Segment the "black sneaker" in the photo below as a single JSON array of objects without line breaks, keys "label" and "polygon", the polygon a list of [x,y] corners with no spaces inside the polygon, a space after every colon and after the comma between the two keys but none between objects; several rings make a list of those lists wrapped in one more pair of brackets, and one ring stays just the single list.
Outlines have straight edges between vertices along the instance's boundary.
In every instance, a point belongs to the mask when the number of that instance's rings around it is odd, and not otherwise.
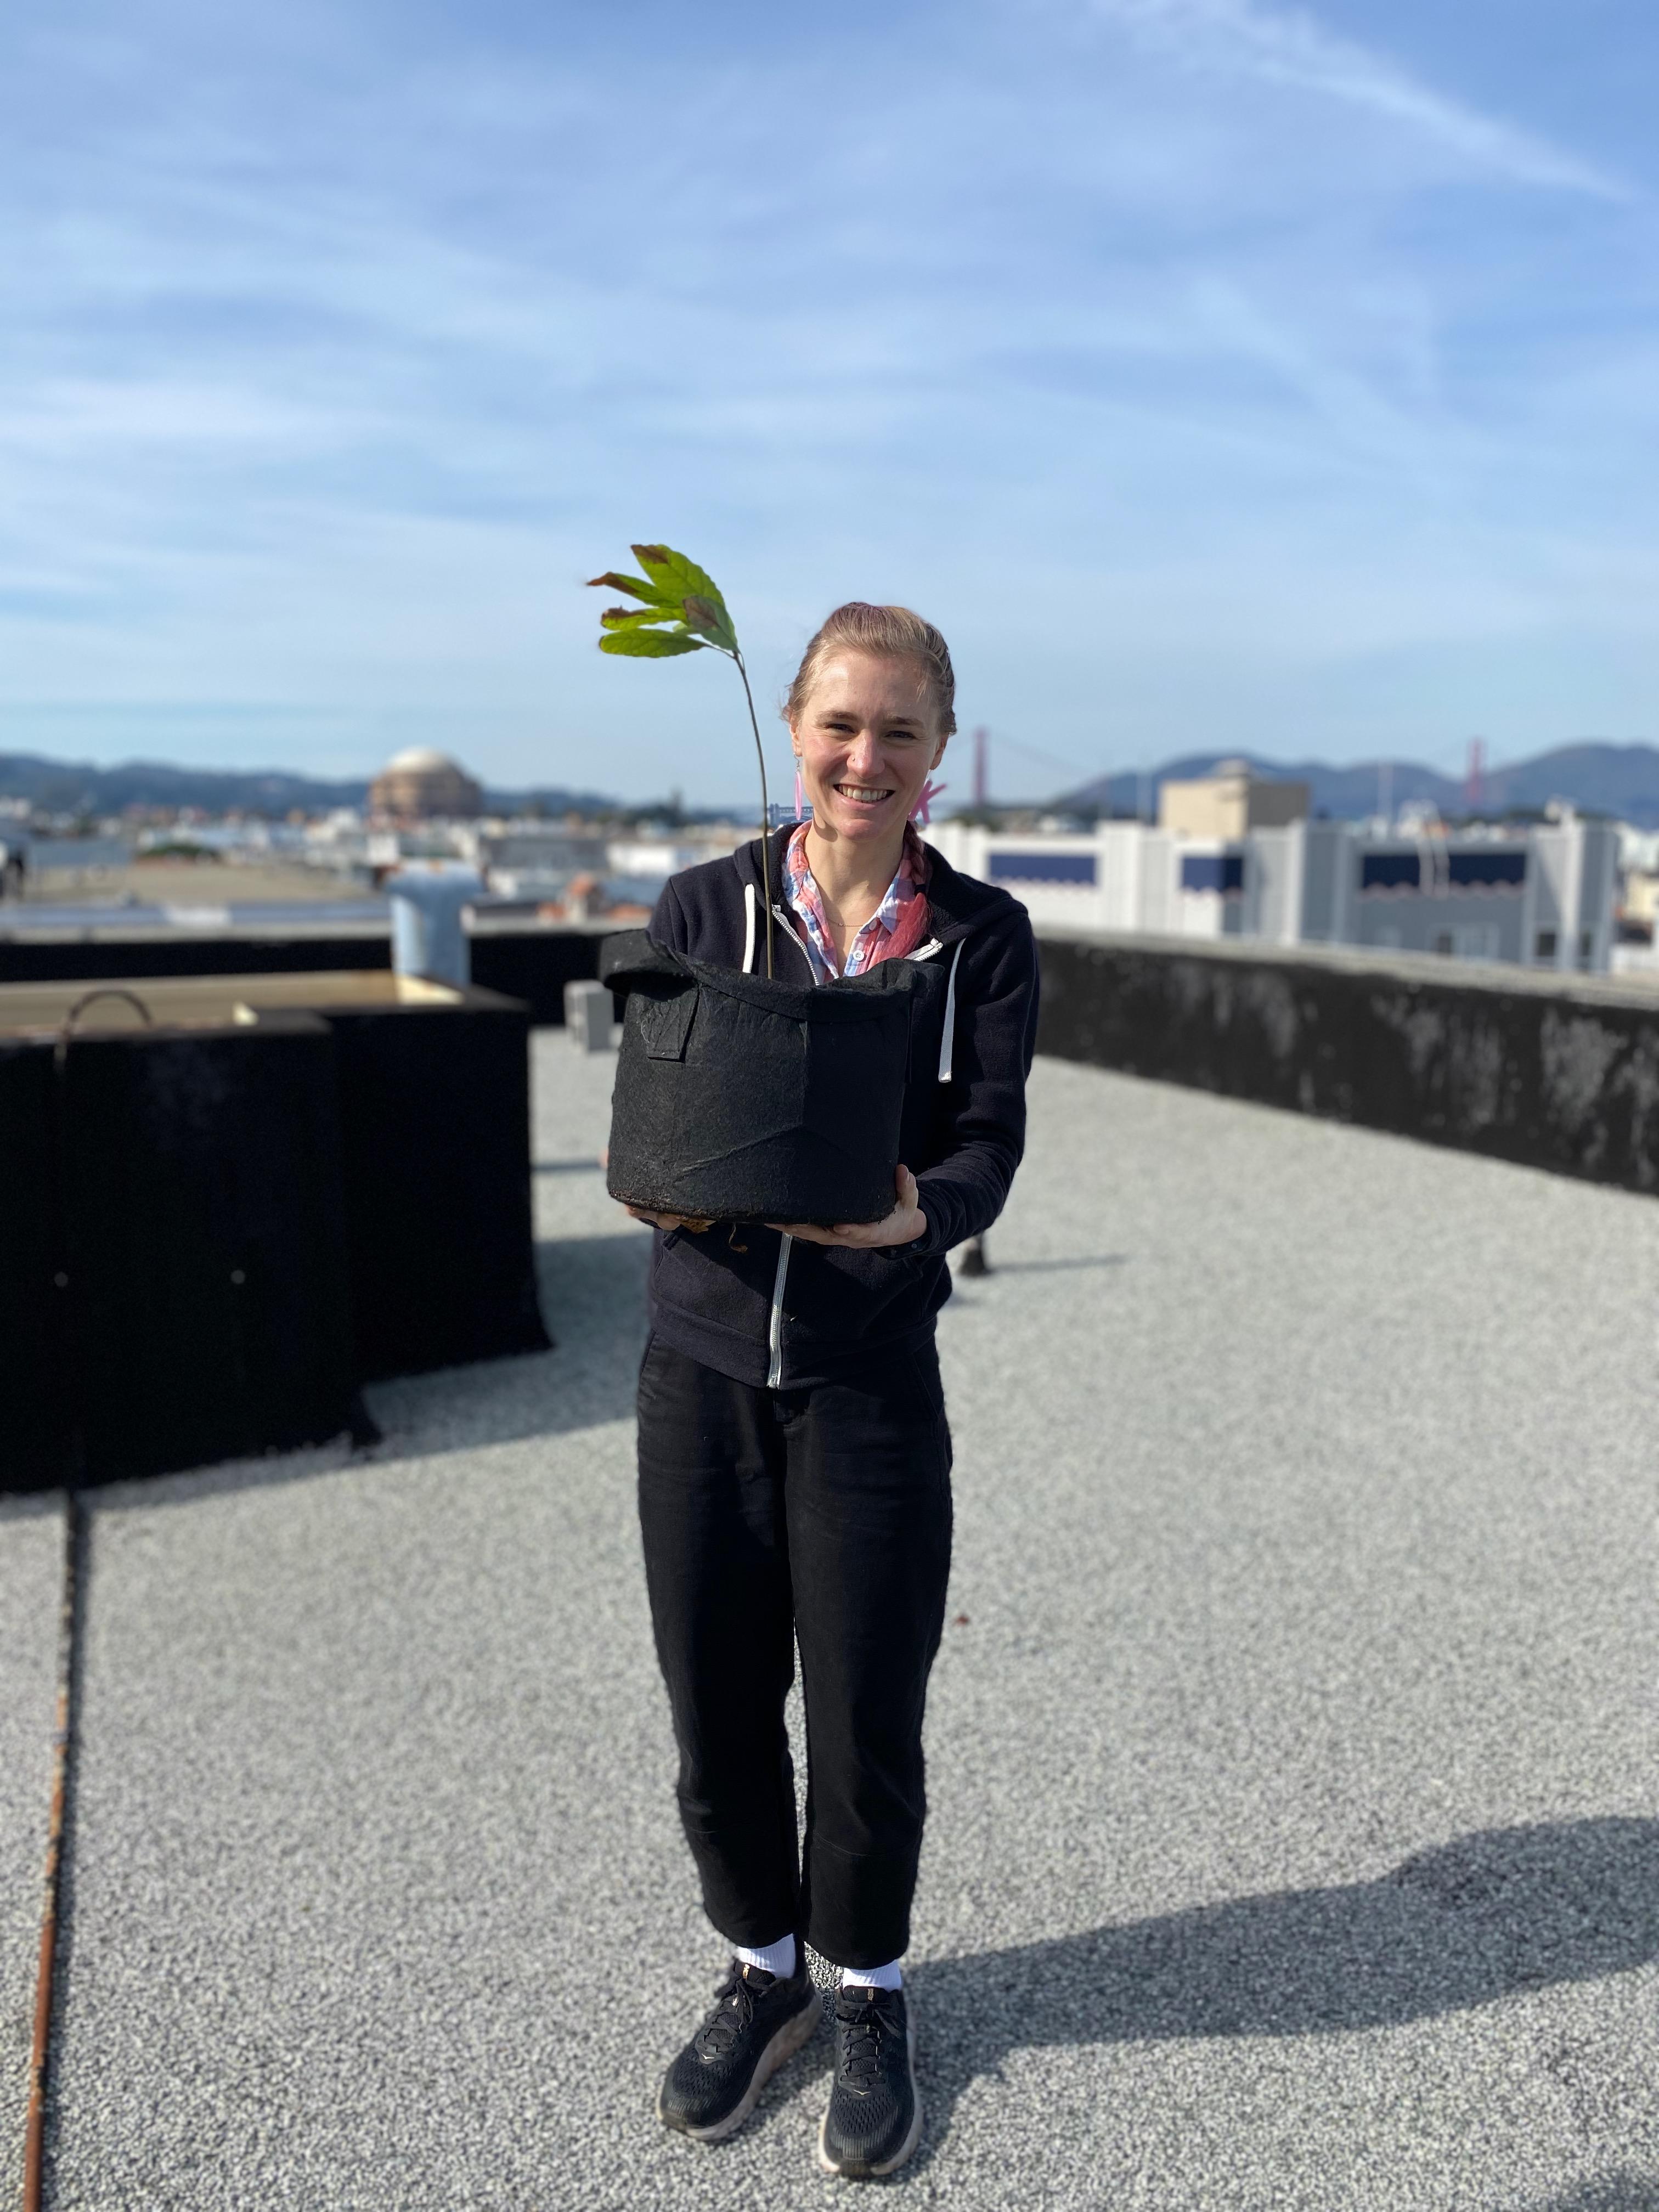
[{"label": "black sneaker", "polygon": [[834,2016],[836,2045],[834,2083],[819,2136],[818,2161],[823,2169],[855,2179],[890,2174],[911,2157],[921,2134],[921,2110],[915,2077],[912,2039],[903,1993],[855,1984],[838,1993]]},{"label": "black sneaker", "polygon": [[696,2032],[669,2067],[657,2099],[657,2113],[663,2124],[702,2142],[716,2142],[734,2132],[750,2115],[768,2078],[810,2039],[822,2014],[821,2000],[802,1958],[793,1976],[786,1979],[734,1960],[716,1992],[716,2002]]}]

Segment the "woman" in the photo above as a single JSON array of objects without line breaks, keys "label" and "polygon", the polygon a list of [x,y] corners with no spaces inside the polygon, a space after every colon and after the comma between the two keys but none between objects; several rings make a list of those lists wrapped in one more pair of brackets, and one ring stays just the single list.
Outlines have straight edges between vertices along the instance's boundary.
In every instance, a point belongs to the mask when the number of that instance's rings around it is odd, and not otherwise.
[{"label": "woman", "polygon": [[[1036,1004],[1036,954],[1025,911],[1003,893],[961,875],[918,838],[909,819],[955,726],[951,661],[940,633],[906,609],[853,603],[835,611],[809,645],[785,708],[812,817],[771,841],[776,973],[817,982],[897,957],[921,963],[894,1206],[884,1220],[853,1226],[693,1224],[652,1214],[651,1324],[639,1385],[640,1507],[653,1630],[679,1746],[678,1801],[710,1919],[736,1951],[713,2008],[669,2069],[657,2103],[664,2124],[713,2142],[742,2124],[769,2075],[806,2041],[822,2014],[803,1945],[840,1966],[834,2082],[818,2143],[825,2169],[862,2179],[902,2165],[921,2132],[902,1973],[925,1810],[921,1734],[926,1682],[941,1635],[951,1541],[951,1451],[934,1342],[934,1316],[951,1291],[946,1253],[996,1218],[1021,1155]],[[695,957],[755,971],[767,939],[759,842],[668,882],[650,925],[658,941]],[[799,1643],[810,1763],[802,1852],[784,1713]]]}]

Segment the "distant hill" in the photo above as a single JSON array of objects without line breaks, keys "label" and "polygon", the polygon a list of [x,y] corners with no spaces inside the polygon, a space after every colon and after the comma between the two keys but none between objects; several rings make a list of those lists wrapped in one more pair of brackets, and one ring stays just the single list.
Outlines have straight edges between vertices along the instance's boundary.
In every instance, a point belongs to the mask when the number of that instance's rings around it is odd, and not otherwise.
[{"label": "distant hill", "polygon": [[1558,749],[1497,771],[1487,780],[1505,805],[1540,807],[1553,797],[1566,799],[1583,810],[1611,815],[1645,828],[1659,827],[1659,749],[1641,744],[1622,746],[1587,743]]},{"label": "distant hill", "polygon": [[[1431,803],[1449,817],[1468,811],[1463,782],[1419,763],[1398,759],[1339,767],[1318,761],[1274,761],[1258,756],[1219,750],[1172,758],[1143,781],[1134,773],[1118,773],[1096,779],[1064,796],[1058,803],[1132,815],[1140,803],[1156,808],[1156,788],[1164,780],[1182,780],[1210,774],[1223,760],[1243,759],[1260,775],[1308,782],[1313,810],[1337,819],[1355,819],[1379,811],[1386,785],[1393,810],[1408,802]],[[1483,782],[1485,807],[1542,808],[1552,798],[1566,801],[1583,811],[1610,815],[1644,828],[1659,828],[1659,747],[1587,743],[1553,750],[1528,760],[1487,770]]]},{"label": "distant hill", "polygon": [[[0,799],[21,799],[51,813],[118,814],[129,805],[200,809],[213,816],[234,811],[279,820],[295,809],[308,813],[364,805],[367,779],[325,780],[271,770],[240,771],[191,769],[159,762],[133,761],[109,768],[21,753],[0,753]],[[1313,809],[1339,819],[1358,818],[1379,810],[1385,770],[1391,772],[1390,805],[1427,801],[1451,817],[1467,811],[1462,782],[1421,763],[1401,759],[1342,766],[1311,760],[1281,761],[1220,750],[1170,759],[1142,781],[1131,771],[1094,779],[1054,802],[1131,816],[1143,802],[1156,807],[1156,788],[1163,781],[1206,775],[1224,759],[1244,758],[1257,774],[1309,782]],[[1555,750],[1486,773],[1486,805],[1540,809],[1552,799],[1563,799],[1584,811],[1608,814],[1644,828],[1659,828],[1659,747],[1584,743]],[[599,812],[616,805],[605,794],[558,787],[485,790],[490,811]]]},{"label": "distant hill", "polygon": [[[1133,773],[1118,773],[1099,778],[1065,795],[1060,804],[1099,808],[1113,813],[1133,815],[1139,805],[1156,814],[1158,787],[1165,781],[1184,781],[1208,775],[1224,761],[1244,760],[1253,773],[1269,779],[1305,781],[1310,786],[1311,808],[1338,819],[1356,818],[1378,811],[1383,791],[1382,770],[1392,769],[1392,787],[1387,801],[1395,809],[1409,801],[1429,802],[1443,811],[1462,811],[1462,785],[1422,764],[1401,761],[1340,768],[1318,761],[1281,762],[1235,751],[1184,756],[1168,761],[1144,779]],[[1659,802],[1659,755],[1656,755],[1655,801]]]},{"label": "distant hill", "polygon": [[[0,798],[21,799],[49,813],[117,814],[130,805],[200,809],[214,816],[234,811],[279,820],[295,809],[308,813],[362,805],[368,795],[368,780],[319,780],[273,770],[244,772],[183,768],[165,763],[135,761],[103,769],[90,763],[65,763],[33,755],[0,753]],[[615,804],[602,794],[548,786],[519,791],[486,790],[485,803],[491,811],[511,813],[538,806],[550,814],[599,811]]]}]

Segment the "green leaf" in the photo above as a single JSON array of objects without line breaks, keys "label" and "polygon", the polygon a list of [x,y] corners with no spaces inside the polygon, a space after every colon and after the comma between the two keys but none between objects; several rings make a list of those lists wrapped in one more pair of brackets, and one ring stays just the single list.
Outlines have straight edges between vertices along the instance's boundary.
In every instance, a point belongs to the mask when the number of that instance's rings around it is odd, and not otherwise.
[{"label": "green leaf", "polygon": [[728,612],[722,603],[717,605],[699,594],[690,594],[684,600],[684,619],[688,627],[706,637],[717,646],[729,652],[737,650],[737,636]]},{"label": "green leaf", "polygon": [[677,594],[660,589],[647,580],[617,572],[608,572],[589,580],[589,587],[610,587],[645,601],[677,610],[679,603]]},{"label": "green leaf", "polygon": [[618,607],[607,609],[600,614],[601,627],[607,629],[638,629],[644,626],[672,623],[678,628],[685,628],[678,607],[649,606],[635,609]]},{"label": "green leaf", "polygon": [[628,657],[652,658],[677,656],[704,648],[703,641],[677,632],[640,629],[609,632],[598,641],[600,651]]},{"label": "green leaf", "polygon": [[631,548],[660,595],[671,595],[682,601],[694,595],[715,610],[728,635],[732,648],[736,649],[736,633],[722,595],[711,577],[686,556],[664,545],[636,544]]},{"label": "green leaf", "polygon": [[635,544],[631,547],[646,574],[660,590],[681,598],[692,592],[723,605],[719,589],[710,576],[687,556],[662,544]]}]

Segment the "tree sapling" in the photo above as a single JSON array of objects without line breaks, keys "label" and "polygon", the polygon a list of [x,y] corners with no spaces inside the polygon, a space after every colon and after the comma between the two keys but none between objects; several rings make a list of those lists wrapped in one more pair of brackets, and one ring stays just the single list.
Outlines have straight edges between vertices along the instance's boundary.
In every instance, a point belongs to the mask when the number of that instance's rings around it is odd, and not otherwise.
[{"label": "tree sapling", "polygon": [[635,544],[631,549],[645,574],[640,577],[610,571],[590,580],[591,586],[609,587],[643,602],[638,608],[611,607],[601,613],[600,651],[627,657],[665,659],[706,648],[718,651],[733,662],[743,683],[759,764],[761,785],[761,848],[766,930],[766,974],[774,976],[772,891],[769,873],[769,806],[763,749],[745,665],[733,623],[720,592],[708,574],[684,556],[662,544]]}]

